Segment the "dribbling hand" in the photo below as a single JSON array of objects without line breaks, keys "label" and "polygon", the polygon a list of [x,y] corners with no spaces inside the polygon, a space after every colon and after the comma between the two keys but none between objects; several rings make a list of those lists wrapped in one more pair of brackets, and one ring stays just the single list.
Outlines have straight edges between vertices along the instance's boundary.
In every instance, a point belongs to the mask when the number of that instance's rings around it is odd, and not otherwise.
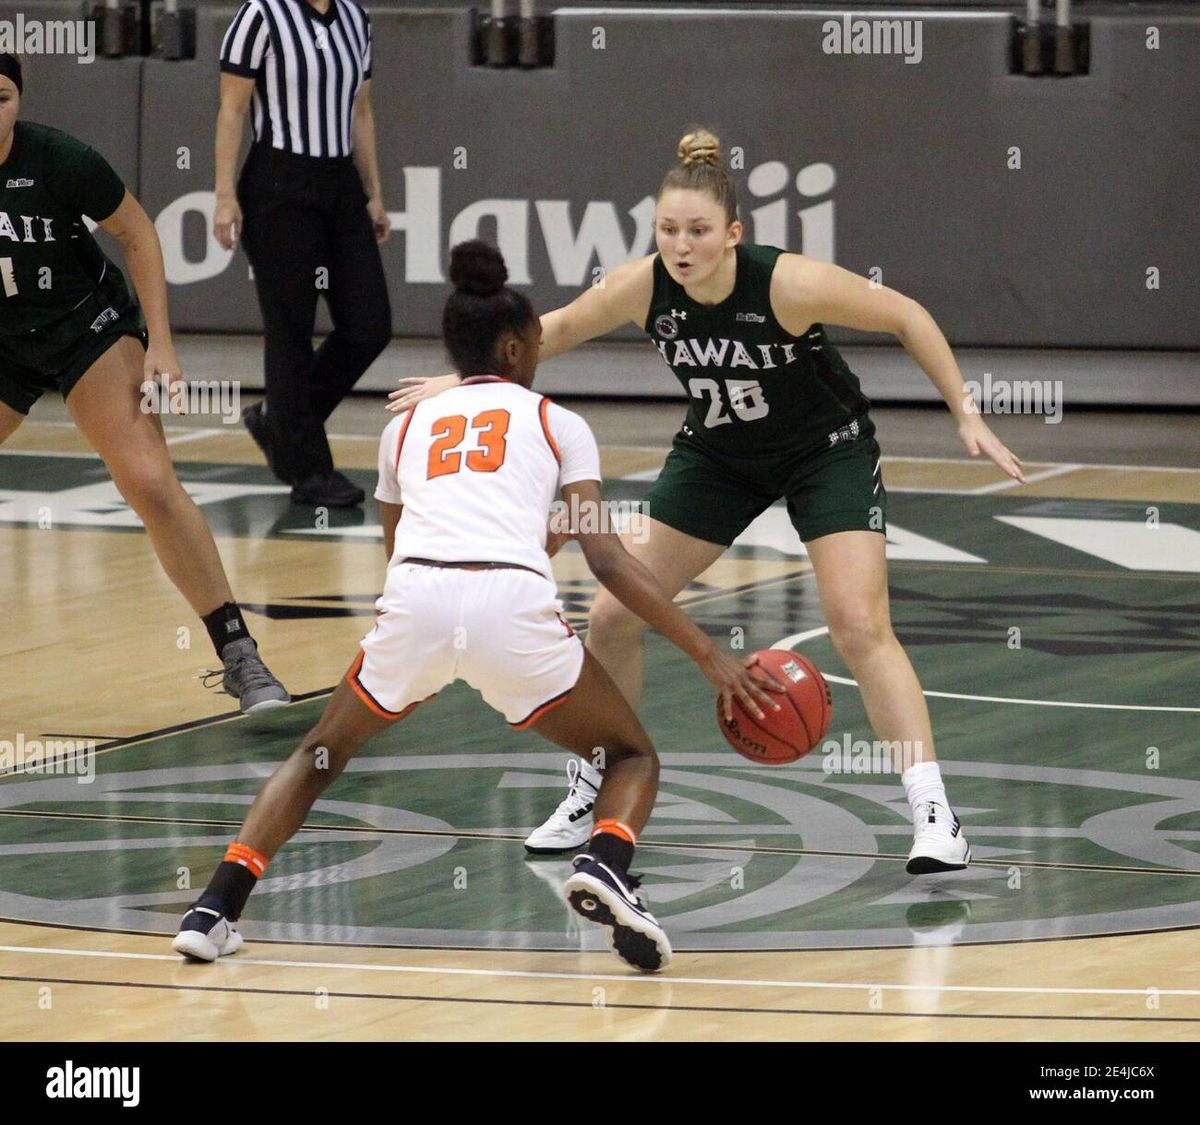
[{"label": "dribbling hand", "polygon": [[762,669],[760,678],[753,676],[748,669],[749,657],[744,664],[714,647],[709,654],[697,662],[702,672],[718,690],[723,714],[727,720],[733,720],[732,699],[736,696],[749,713],[760,719],[764,717],[764,708],[774,711],[780,710],[780,705],[770,698],[770,692],[785,692],[786,688]]}]

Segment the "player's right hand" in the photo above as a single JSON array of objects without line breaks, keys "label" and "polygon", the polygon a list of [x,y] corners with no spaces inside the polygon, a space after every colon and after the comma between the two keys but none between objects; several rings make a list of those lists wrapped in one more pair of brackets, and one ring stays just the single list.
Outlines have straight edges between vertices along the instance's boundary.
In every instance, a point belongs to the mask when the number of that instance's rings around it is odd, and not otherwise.
[{"label": "player's right hand", "polygon": [[228,251],[233,249],[241,232],[243,220],[242,212],[236,198],[217,202],[214,215],[214,235],[221,246]]},{"label": "player's right hand", "polygon": [[774,711],[780,710],[780,705],[770,698],[770,692],[785,692],[786,688],[760,667],[761,677],[754,677],[749,670],[750,658],[741,663],[714,646],[711,652],[697,662],[702,672],[718,690],[721,701],[721,708],[726,720],[732,720],[732,700],[735,695],[754,718],[764,718],[764,708]]},{"label": "player's right hand", "polygon": [[399,379],[399,389],[389,393],[389,403],[386,408],[390,412],[401,413],[425,399],[433,397],[459,384],[461,380],[457,374],[452,373],[447,375],[436,377],[407,377]]}]

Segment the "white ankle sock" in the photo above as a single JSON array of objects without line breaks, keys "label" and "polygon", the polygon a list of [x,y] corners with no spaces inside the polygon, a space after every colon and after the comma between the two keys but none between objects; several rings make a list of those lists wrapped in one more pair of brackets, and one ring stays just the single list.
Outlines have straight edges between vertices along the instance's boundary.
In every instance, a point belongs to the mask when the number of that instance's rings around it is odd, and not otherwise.
[{"label": "white ankle sock", "polygon": [[950,808],[937,760],[911,765],[902,775],[901,779],[910,805],[915,812],[920,804],[928,802],[938,803],[947,808]]}]

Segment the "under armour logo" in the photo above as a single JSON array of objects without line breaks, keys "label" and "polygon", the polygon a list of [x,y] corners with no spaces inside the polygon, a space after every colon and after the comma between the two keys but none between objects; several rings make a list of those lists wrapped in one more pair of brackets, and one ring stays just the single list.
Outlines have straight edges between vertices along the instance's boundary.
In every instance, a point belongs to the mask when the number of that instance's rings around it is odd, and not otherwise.
[{"label": "under armour logo", "polygon": [[687,315],[686,311],[682,311],[672,308],[671,313],[672,316],[680,320],[685,320]]}]

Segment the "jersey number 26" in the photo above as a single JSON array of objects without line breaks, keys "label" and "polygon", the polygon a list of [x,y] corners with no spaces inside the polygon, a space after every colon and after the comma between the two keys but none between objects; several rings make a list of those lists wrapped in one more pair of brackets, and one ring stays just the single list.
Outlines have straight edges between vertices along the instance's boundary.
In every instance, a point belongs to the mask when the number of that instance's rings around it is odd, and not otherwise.
[{"label": "jersey number 26", "polygon": [[[764,417],[769,413],[769,404],[765,401],[761,384],[754,380],[726,379],[724,385],[730,407],[738,418],[746,422],[755,421]],[[708,409],[703,422],[706,429],[729,423],[733,420],[725,410],[721,384],[710,378],[690,378],[688,384],[691,397],[708,400]]]}]

